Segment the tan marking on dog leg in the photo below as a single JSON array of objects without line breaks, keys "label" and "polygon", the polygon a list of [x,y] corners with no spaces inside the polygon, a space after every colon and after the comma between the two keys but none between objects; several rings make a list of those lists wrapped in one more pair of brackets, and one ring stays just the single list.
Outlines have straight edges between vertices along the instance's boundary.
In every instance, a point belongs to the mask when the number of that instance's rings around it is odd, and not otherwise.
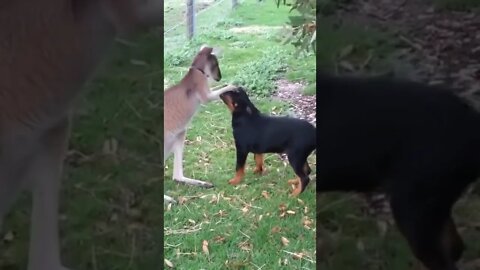
[{"label": "tan marking on dog leg", "polygon": [[229,184],[234,185],[238,185],[242,180],[245,174],[245,166],[243,166],[237,171],[235,177],[230,180],[229,179]]},{"label": "tan marking on dog leg", "polygon": [[264,161],[264,155],[262,154],[254,154],[254,158],[256,165],[256,166],[253,172],[256,174],[262,175],[265,174]]}]

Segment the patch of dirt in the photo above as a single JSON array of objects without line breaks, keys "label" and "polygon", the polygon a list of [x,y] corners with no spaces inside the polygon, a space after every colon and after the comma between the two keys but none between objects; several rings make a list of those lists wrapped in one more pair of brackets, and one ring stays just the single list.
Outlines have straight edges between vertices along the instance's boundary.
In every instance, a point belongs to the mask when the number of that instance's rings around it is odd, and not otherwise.
[{"label": "patch of dirt", "polygon": [[480,13],[473,11],[444,11],[436,10],[434,6],[424,1],[366,0],[364,1],[355,1],[351,4],[345,5],[339,10],[337,15],[341,18],[345,18],[367,24],[379,29],[394,30],[400,42],[397,54],[399,60],[407,62],[416,67],[411,72],[416,74],[408,77],[415,77],[419,80],[431,84],[442,84],[450,86],[461,92],[474,93],[480,91]]},{"label": "patch of dirt", "polygon": [[251,26],[235,27],[234,27],[228,30],[231,31],[235,33],[240,33],[259,34],[264,34],[273,31],[275,31],[283,29],[285,27],[279,26],[269,26],[253,25],[249,25]]},{"label": "patch of dirt", "polygon": [[301,91],[306,87],[302,83],[296,82],[291,82],[285,79],[281,79],[276,82],[277,90],[274,97],[286,102],[290,103],[295,117],[307,120],[314,125],[316,124],[316,96],[312,96],[304,95]]},{"label": "patch of dirt", "polygon": [[[306,85],[298,82],[292,82],[284,79],[280,79],[276,81],[277,91],[274,93],[273,98],[289,103],[291,107],[294,117],[306,120],[316,126],[316,96],[308,96],[303,94],[302,92]],[[287,154],[279,154],[278,157],[283,161],[285,166],[288,162]]]}]

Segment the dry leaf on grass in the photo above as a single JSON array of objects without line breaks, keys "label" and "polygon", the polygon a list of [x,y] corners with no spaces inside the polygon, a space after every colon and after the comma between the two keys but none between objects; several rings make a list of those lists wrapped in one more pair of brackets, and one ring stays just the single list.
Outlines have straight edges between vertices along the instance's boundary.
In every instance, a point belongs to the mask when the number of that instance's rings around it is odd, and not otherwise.
[{"label": "dry leaf on grass", "polygon": [[275,226],[271,229],[271,233],[277,233],[281,231],[281,228],[279,226]]},{"label": "dry leaf on grass", "polygon": [[293,253],[292,256],[293,259],[301,259],[303,258],[305,254],[303,253]]},{"label": "dry leaf on grass", "polygon": [[252,249],[252,244],[247,241],[246,241],[239,243],[238,247],[239,246],[241,250],[246,251],[251,251]]},{"label": "dry leaf on grass", "polygon": [[263,190],[265,191],[262,191],[261,195],[262,193],[262,195],[265,199],[269,199],[270,197],[267,191]]},{"label": "dry leaf on grass", "polygon": [[357,245],[356,245],[358,250],[361,251],[365,251],[365,247],[363,241],[359,240],[357,243]]},{"label": "dry leaf on grass", "polygon": [[215,243],[221,243],[225,242],[225,237],[218,235],[219,236],[215,236],[213,240],[214,240]]},{"label": "dry leaf on grass", "polygon": [[228,214],[227,212],[223,210],[219,210],[219,212],[213,215],[215,216],[224,217],[228,215]]},{"label": "dry leaf on grass", "polygon": [[167,259],[164,259],[165,264],[170,268],[174,268],[174,266],[172,262]]},{"label": "dry leaf on grass", "polygon": [[304,217],[303,221],[302,222],[303,226],[307,229],[311,229],[311,225],[313,224],[313,220],[312,220],[308,217]]},{"label": "dry leaf on grass", "polygon": [[288,246],[289,242],[289,240],[285,237],[282,236],[281,239],[281,241],[284,246]]},{"label": "dry leaf on grass", "polygon": [[203,240],[202,245],[202,250],[207,256],[209,255],[208,242],[207,240]]},{"label": "dry leaf on grass", "polygon": [[8,231],[3,238],[4,241],[7,242],[11,242],[13,241],[15,237],[13,232],[12,231]]},{"label": "dry leaf on grass", "polygon": [[185,197],[182,196],[178,198],[178,202],[181,206],[182,205],[186,203],[188,199]]}]

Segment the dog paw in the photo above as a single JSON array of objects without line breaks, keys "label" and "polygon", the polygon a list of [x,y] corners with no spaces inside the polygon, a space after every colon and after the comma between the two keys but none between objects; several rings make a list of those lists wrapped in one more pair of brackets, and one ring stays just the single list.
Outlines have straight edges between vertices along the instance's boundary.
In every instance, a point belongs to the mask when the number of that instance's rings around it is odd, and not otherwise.
[{"label": "dog paw", "polygon": [[291,194],[293,197],[297,197],[301,192],[302,189],[300,185],[297,185],[293,190],[291,193]]},{"label": "dog paw", "polygon": [[257,169],[256,167],[253,171],[254,174],[259,175],[265,175],[267,173],[266,169],[262,167],[262,168],[257,167]]},{"label": "dog paw", "polygon": [[242,180],[238,178],[234,178],[230,180],[229,179],[229,184],[232,185],[238,185],[241,181]]},{"label": "dog paw", "polygon": [[298,178],[294,178],[296,179],[291,179],[287,181],[289,185],[292,185],[297,186],[300,182]]}]

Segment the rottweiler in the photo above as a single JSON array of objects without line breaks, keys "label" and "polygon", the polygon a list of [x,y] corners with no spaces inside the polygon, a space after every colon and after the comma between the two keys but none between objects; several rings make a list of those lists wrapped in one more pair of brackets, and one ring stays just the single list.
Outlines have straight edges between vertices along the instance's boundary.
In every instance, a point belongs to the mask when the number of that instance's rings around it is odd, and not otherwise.
[{"label": "rottweiler", "polygon": [[219,96],[229,109],[232,115],[232,127],[236,150],[236,175],[228,182],[232,185],[236,185],[240,183],[245,173],[245,165],[248,154],[253,152],[256,165],[253,173],[262,174],[264,171],[264,153],[285,153],[291,166],[296,174],[297,178],[287,181],[295,186],[292,195],[296,196],[304,191],[310,180],[311,169],[307,161],[307,157],[316,149],[316,128],[306,120],[283,116],[271,116],[263,114],[259,111],[251,101],[243,87],[238,88],[225,92]]},{"label": "rottweiler", "polygon": [[367,192],[377,189],[385,191],[388,196],[394,219],[399,230],[407,240],[415,256],[430,270],[457,270],[456,263],[462,255],[464,244],[457,230],[452,217],[452,207],[468,186],[480,176],[480,115],[467,100],[460,97],[451,90],[443,86],[433,86],[421,83],[384,77],[358,77],[333,75],[318,71],[317,76],[317,179],[316,188],[318,193],[333,191],[346,191]]}]

